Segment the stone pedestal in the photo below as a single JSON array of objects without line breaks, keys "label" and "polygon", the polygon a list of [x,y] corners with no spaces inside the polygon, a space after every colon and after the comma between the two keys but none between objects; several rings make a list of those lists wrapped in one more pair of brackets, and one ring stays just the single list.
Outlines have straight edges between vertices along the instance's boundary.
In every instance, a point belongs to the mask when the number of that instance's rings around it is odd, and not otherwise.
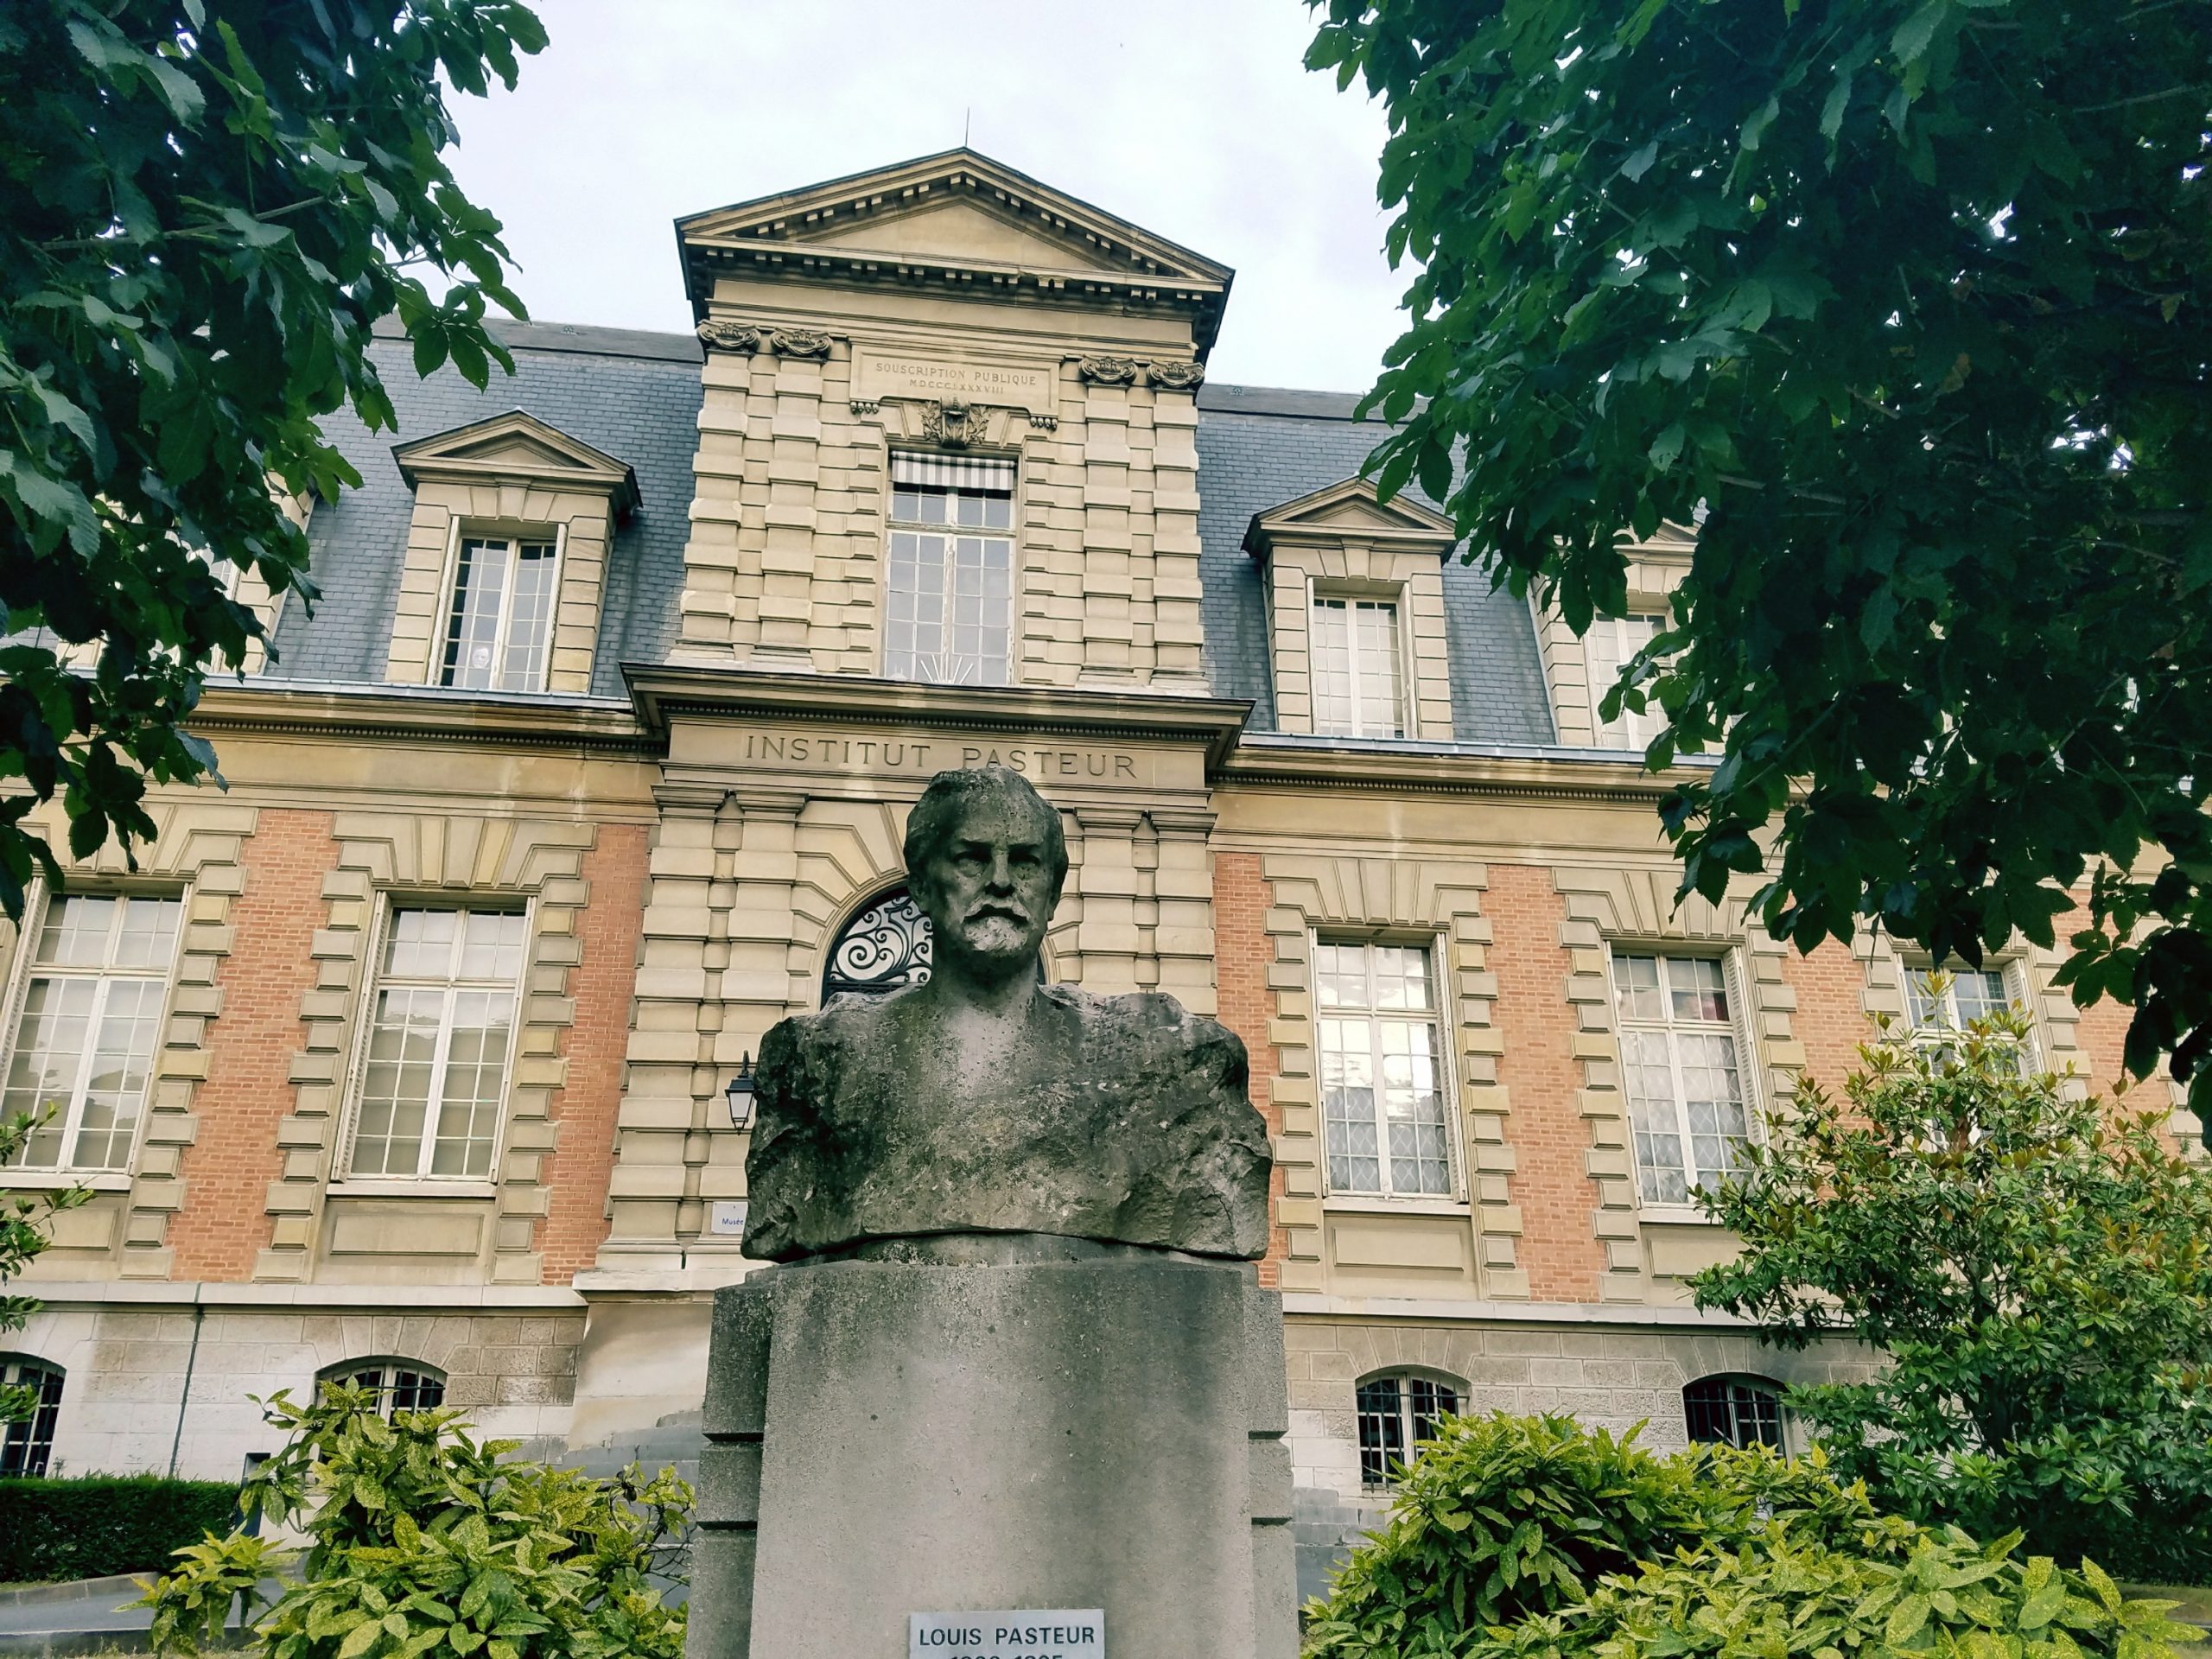
[{"label": "stone pedestal", "polygon": [[1250,1268],[1132,1252],[1096,1259],[985,1266],[853,1260],[780,1267],[717,1294],[687,1659],[906,1659],[911,1612],[1101,1607],[1110,1659],[1291,1659],[1297,1649],[1281,1299],[1256,1287]]}]

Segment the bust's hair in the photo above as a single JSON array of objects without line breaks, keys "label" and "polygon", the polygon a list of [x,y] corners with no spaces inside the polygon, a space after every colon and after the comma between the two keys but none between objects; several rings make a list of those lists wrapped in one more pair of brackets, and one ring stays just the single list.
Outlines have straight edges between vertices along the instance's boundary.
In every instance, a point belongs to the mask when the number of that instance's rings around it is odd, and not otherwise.
[{"label": "bust's hair", "polygon": [[903,844],[904,862],[910,881],[918,877],[922,868],[948,839],[970,801],[993,794],[1011,795],[1039,818],[1056,894],[1064,884],[1070,866],[1060,816],[1021,773],[995,763],[988,766],[941,771],[931,779],[908,817]]}]

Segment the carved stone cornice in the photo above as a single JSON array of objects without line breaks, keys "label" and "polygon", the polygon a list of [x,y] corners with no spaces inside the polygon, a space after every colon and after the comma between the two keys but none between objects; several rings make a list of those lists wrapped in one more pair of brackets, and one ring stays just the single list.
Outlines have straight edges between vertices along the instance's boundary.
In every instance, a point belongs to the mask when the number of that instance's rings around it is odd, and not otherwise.
[{"label": "carved stone cornice", "polygon": [[815,330],[779,328],[771,331],[767,337],[768,346],[779,355],[798,359],[828,359],[833,341],[830,334]]},{"label": "carved stone cornice", "polygon": [[762,351],[795,359],[825,359],[831,353],[833,337],[825,332],[804,329],[765,328],[726,319],[713,318],[698,324],[695,333],[707,348],[749,354]]},{"label": "carved stone cornice", "polygon": [[1079,377],[1086,382],[1097,385],[1133,386],[1142,384],[1162,391],[1194,391],[1205,379],[1204,365],[1189,359],[1154,360],[1103,356],[1075,358]]},{"label": "carved stone cornice", "polygon": [[709,349],[749,354],[758,350],[761,343],[761,334],[758,328],[724,319],[711,319],[698,325],[696,332],[702,343]]},{"label": "carved stone cornice", "polygon": [[1077,359],[1078,374],[1085,382],[1109,385],[1125,385],[1135,384],[1141,365],[1130,358],[1105,357],[1084,357]]}]

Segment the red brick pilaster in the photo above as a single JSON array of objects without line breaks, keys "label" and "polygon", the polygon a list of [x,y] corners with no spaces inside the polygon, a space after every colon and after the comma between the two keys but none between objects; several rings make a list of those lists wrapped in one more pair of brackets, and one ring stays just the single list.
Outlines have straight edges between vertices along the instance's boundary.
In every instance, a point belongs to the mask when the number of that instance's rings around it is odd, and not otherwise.
[{"label": "red brick pilaster", "polygon": [[182,1205],[166,1230],[175,1279],[251,1280],[258,1252],[273,1243],[267,1188],[283,1175],[282,1123],[295,1106],[292,1060],[306,1048],[302,1000],[315,986],[314,937],[327,916],[321,883],[339,858],[330,812],[264,809],[243,849],[243,888],[232,907],[232,944],[216,976],[221,1011],[209,1027],[208,1073],[194,1091],[194,1138],[181,1160]]},{"label": "red brick pilaster", "polygon": [[1606,1260],[1594,1225],[1601,1194],[1587,1172],[1592,1132],[1580,1105],[1585,1068],[1575,1050],[1577,1014],[1567,997],[1572,962],[1561,939],[1567,909],[1548,868],[1492,862],[1484,907],[1493,929],[1489,958],[1498,988],[1491,1017],[1502,1029],[1498,1075],[1509,1095],[1506,1133],[1516,1154],[1516,1170],[1508,1185],[1522,1217],[1519,1262],[1527,1273],[1530,1296],[1537,1300],[1588,1301],[1598,1300]]},{"label": "red brick pilaster", "polygon": [[[1270,1137],[1279,1136],[1283,1120],[1273,1093],[1279,1060],[1270,1036],[1276,1001],[1267,977],[1274,950],[1264,925],[1270,898],[1258,854],[1218,852],[1213,860],[1214,918],[1218,1020],[1243,1040],[1249,1054],[1251,1098],[1266,1120]],[[1279,1164],[1270,1176],[1271,1212],[1268,1255],[1259,1266],[1260,1282],[1271,1287],[1280,1282],[1281,1264],[1287,1254],[1287,1234],[1278,1220],[1285,1177]]]},{"label": "red brick pilaster", "polygon": [[545,1283],[567,1284],[577,1271],[590,1267],[608,1230],[607,1209],[639,945],[647,857],[647,831],[640,825],[604,824],[581,868],[588,893],[576,921],[581,957],[570,977],[574,1018],[565,1034],[565,1081],[551,1099],[549,1115],[556,1126],[556,1148],[544,1161],[547,1210],[537,1230]]}]

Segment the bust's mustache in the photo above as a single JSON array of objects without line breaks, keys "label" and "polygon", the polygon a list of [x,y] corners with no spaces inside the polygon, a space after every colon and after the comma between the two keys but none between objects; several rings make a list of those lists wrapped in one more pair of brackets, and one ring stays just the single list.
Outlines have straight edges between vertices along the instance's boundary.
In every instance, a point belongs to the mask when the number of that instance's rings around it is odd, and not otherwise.
[{"label": "bust's mustache", "polygon": [[1027,912],[1020,906],[996,900],[993,900],[976,905],[966,912],[962,919],[971,922],[990,918],[1000,918],[1024,925],[1030,919]]}]

